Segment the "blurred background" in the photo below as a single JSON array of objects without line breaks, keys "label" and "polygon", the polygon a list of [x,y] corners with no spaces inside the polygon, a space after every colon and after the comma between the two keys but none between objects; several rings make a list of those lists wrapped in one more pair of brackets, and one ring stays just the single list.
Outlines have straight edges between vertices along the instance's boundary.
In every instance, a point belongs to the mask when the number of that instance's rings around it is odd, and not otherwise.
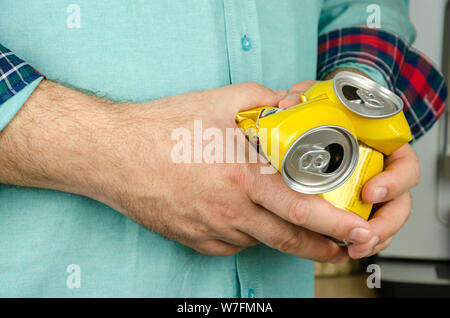
[{"label": "blurred background", "polygon": [[[450,297],[450,133],[447,104],[446,112],[435,126],[413,146],[421,162],[422,174],[420,184],[412,190],[413,211],[409,220],[388,248],[375,257],[361,262],[353,261],[345,265],[315,264],[316,279],[315,283],[316,297]],[[410,0],[410,17],[416,28],[417,37],[413,46],[427,55],[444,74],[448,83],[450,83],[450,0]],[[380,271],[380,288],[368,288],[366,282],[371,272],[366,272],[368,264],[378,264]]]}]

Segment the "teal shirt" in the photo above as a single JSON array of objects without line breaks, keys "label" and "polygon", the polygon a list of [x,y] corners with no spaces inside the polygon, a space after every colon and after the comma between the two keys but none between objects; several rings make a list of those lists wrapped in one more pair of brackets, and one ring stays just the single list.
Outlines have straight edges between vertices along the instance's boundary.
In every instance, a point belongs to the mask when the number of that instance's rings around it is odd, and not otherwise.
[{"label": "teal shirt", "polygon": [[[51,79],[113,100],[146,101],[165,96],[248,81],[256,81],[274,89],[287,89],[298,81],[316,78],[317,35],[343,26],[364,25],[369,14],[365,11],[368,3],[380,3],[382,27],[412,41],[415,32],[408,20],[406,1],[354,1],[288,0],[280,1],[258,0],[154,0],[150,1],[102,0],[78,0],[76,9],[68,6],[74,1],[34,0],[18,0],[0,2],[0,42]],[[149,230],[101,203],[85,197],[56,191],[0,185],[0,296],[71,297],[313,297],[313,262],[276,251],[262,244],[229,257],[206,256]],[[38,80],[5,103],[0,110],[4,127],[38,84]],[[361,69],[382,83],[382,76],[370,67],[352,63],[344,66]],[[79,8],[79,22],[76,15]]]}]

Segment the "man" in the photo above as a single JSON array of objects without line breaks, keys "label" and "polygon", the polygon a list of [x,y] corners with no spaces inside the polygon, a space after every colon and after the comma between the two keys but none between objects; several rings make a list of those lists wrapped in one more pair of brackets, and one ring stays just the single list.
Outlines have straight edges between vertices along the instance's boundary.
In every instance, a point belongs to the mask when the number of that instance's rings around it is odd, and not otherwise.
[{"label": "man", "polygon": [[[306,80],[331,78],[342,69],[361,73],[402,94],[407,118],[416,139],[429,129],[443,110],[446,91],[441,77],[423,57],[408,48],[414,37],[406,1],[361,1],[339,0],[315,1],[235,1],[231,0],[123,1],[38,1],[26,0],[0,3],[0,92],[2,133],[0,139],[0,240],[0,296],[69,296],[266,297],[313,297],[313,260],[336,263],[372,255],[387,246],[408,217],[411,207],[408,190],[418,183],[420,171],[417,158],[408,144],[386,159],[386,170],[365,185],[363,200],[380,205],[370,223],[351,213],[337,209],[319,197],[297,193],[286,187],[278,174],[260,174],[261,164],[176,164],[171,160],[172,132],[181,126],[193,132],[194,120],[202,120],[202,129],[235,127],[234,118],[238,111],[264,105],[288,107],[299,102],[299,94],[313,84]],[[348,251],[326,238],[322,234],[349,241]],[[381,29],[368,28],[366,24],[377,11]],[[45,75],[45,80],[29,63]]]}]

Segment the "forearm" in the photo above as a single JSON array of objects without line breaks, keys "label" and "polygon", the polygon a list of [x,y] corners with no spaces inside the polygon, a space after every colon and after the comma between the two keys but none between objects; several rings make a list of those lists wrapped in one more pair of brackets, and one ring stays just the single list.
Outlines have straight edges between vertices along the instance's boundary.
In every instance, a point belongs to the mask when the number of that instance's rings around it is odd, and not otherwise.
[{"label": "forearm", "polygon": [[15,117],[0,134],[0,183],[53,189],[91,196],[95,196],[95,189],[99,189],[104,165],[104,155],[108,153],[107,145],[110,137],[106,131],[112,128],[112,123],[119,114],[121,107],[107,100],[87,95],[48,81],[42,81]]}]

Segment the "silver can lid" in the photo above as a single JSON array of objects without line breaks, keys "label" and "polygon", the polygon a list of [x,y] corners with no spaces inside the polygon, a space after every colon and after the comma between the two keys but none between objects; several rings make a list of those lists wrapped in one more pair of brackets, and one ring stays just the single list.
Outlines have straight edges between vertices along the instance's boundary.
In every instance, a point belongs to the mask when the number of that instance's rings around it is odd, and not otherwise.
[{"label": "silver can lid", "polygon": [[341,103],[353,112],[364,117],[373,118],[385,118],[390,117],[402,111],[403,107],[403,100],[391,91],[371,80],[358,74],[351,72],[344,71],[338,73],[333,80],[333,87],[335,92]]},{"label": "silver can lid", "polygon": [[347,130],[341,127],[328,125],[314,128],[306,132],[295,140],[287,150],[282,162],[281,169],[282,178],[287,185],[292,189],[298,192],[310,194],[316,194],[328,192],[338,187],[342,184],[351,176],[357,165],[359,156],[357,139]]}]

